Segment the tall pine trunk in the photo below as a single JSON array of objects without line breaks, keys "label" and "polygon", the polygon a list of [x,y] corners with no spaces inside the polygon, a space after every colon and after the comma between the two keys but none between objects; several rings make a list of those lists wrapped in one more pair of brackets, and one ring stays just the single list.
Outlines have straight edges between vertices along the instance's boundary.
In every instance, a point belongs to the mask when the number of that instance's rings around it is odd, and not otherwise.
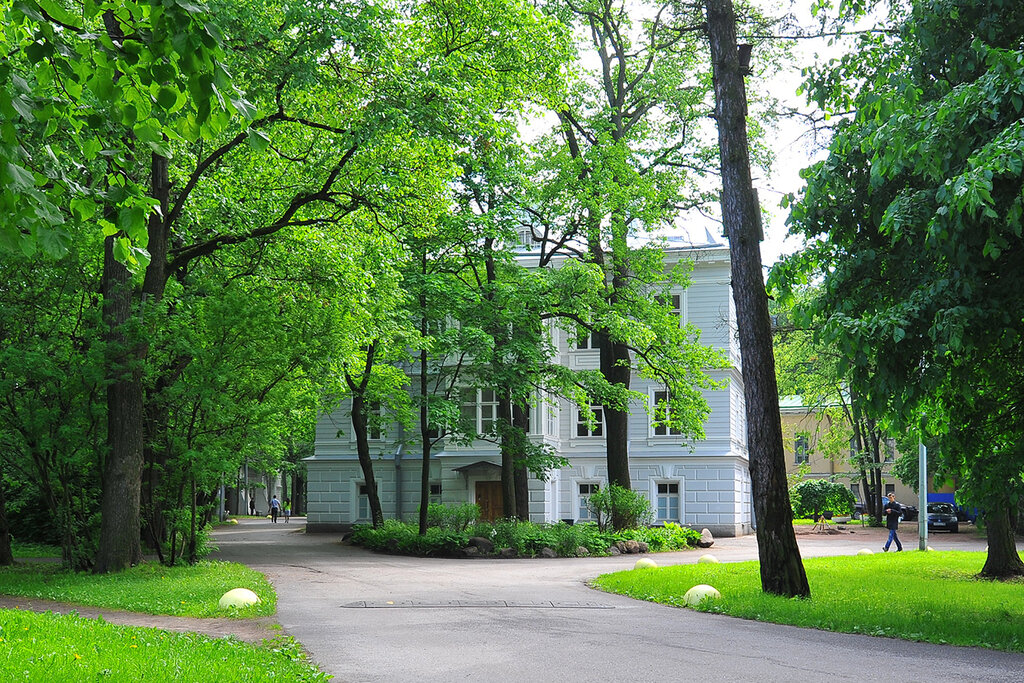
[{"label": "tall pine trunk", "polygon": [[735,17],[731,0],[707,0],[707,22],[712,58],[723,185],[721,201],[724,225],[730,242],[732,285],[737,317],[748,428],[748,449],[756,518],[762,588],[766,592],[790,597],[811,595],[794,532],[788,490],[768,306],[759,249],[760,217],[758,204],[751,181],[746,128],[746,98],[735,33]]}]

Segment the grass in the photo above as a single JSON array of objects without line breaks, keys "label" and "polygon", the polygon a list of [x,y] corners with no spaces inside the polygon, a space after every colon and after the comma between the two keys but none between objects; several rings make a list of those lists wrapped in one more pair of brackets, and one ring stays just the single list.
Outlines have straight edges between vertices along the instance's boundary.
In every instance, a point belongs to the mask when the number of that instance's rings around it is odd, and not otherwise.
[{"label": "grass", "polygon": [[62,553],[59,546],[38,543],[34,543],[13,541],[11,544],[12,553],[16,559],[29,558],[60,558]]},{"label": "grass", "polygon": [[119,626],[71,615],[40,614],[15,610],[0,610],[0,680],[57,681],[109,680],[116,681],[159,680],[190,681],[325,681],[330,677],[304,661],[300,648],[292,639],[278,639],[258,648],[232,638],[214,639],[194,634],[174,634],[159,629]]},{"label": "grass", "polygon": [[[12,567],[0,569],[0,593],[9,595],[155,614],[195,617],[235,616],[243,618],[275,614],[276,594],[263,575],[240,564],[216,561],[203,561],[194,566],[165,567],[155,563],[144,563],[118,574],[102,575],[67,571],[53,563],[19,563]],[[260,597],[261,602],[252,606],[227,612],[219,608],[218,601],[225,592],[236,587],[248,588]]]},{"label": "grass", "polygon": [[760,587],[758,562],[682,565],[653,569],[641,569],[602,575],[593,584],[603,590],[670,605],[682,606],[684,593],[695,584],[710,584],[722,592],[721,600],[703,602],[697,609],[755,620],[848,633],[857,633],[953,645],[976,646],[1024,653],[1024,600],[1020,599],[1024,581],[998,582],[974,578],[985,562],[985,552],[904,552],[863,556],[804,559],[812,597],[807,601],[763,594]]}]

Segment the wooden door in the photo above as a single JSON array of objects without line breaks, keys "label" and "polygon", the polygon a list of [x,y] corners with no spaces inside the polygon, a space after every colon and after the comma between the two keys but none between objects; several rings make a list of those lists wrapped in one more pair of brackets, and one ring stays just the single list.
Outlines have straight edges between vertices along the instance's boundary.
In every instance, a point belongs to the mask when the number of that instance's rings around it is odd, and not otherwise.
[{"label": "wooden door", "polygon": [[481,519],[484,521],[493,521],[503,516],[503,501],[502,486],[500,481],[478,481],[476,484],[476,504],[480,507],[481,513]]}]

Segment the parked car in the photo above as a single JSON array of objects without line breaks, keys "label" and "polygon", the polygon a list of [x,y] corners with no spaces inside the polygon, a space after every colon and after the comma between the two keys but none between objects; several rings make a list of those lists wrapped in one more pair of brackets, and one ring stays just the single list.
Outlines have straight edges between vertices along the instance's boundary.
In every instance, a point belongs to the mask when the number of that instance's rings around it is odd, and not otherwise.
[{"label": "parked car", "polygon": [[959,520],[954,506],[948,503],[942,502],[933,502],[927,504],[927,526],[929,531],[934,530],[946,530],[952,533],[957,533],[959,529]]},{"label": "parked car", "polygon": [[[919,511],[915,505],[901,504],[903,521],[914,521],[918,519]],[[855,504],[855,510],[853,516],[854,519],[859,519],[865,514],[865,504],[858,500]],[[883,510],[887,499],[883,497],[881,500]],[[884,512],[883,517],[884,520]]]}]

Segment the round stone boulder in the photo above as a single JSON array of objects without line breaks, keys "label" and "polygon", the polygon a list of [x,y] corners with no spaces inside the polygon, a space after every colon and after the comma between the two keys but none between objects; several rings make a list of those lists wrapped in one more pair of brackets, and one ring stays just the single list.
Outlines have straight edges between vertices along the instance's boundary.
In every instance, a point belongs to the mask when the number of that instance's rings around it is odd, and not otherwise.
[{"label": "round stone boulder", "polygon": [[698,558],[698,563],[716,564],[720,562],[714,555],[710,554],[704,554]]},{"label": "round stone boulder", "polygon": [[648,558],[642,558],[637,560],[634,566],[634,569],[651,568],[657,568],[658,566],[654,561]]},{"label": "round stone boulder", "polygon": [[699,584],[688,590],[684,595],[684,601],[689,606],[696,606],[705,600],[713,600],[721,598],[720,592],[712,586],[704,584]]},{"label": "round stone boulder", "polygon": [[865,548],[858,550],[857,555],[869,555],[873,554],[873,551],[869,549]]},{"label": "round stone boulder", "polygon": [[225,593],[219,601],[220,609],[239,608],[258,603],[260,602],[260,598],[251,590],[243,588],[235,588]]}]

